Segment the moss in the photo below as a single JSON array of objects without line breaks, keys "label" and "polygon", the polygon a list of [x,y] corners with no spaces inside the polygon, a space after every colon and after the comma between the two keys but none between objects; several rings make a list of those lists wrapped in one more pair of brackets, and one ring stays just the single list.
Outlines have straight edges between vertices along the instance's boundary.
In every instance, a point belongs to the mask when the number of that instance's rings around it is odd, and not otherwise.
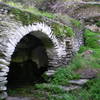
[{"label": "moss", "polygon": [[34,22],[42,22],[41,17],[42,16],[38,16],[34,14],[24,11],[23,11],[19,9],[13,8],[10,10],[10,14],[13,14],[15,19],[22,22],[24,26],[25,25],[32,24]]},{"label": "moss", "polygon": [[[25,11],[19,10],[21,9],[12,8],[9,13],[14,15],[14,18],[19,21],[21,21],[23,25],[27,25],[31,24],[35,22],[43,22],[44,21],[42,16],[36,15],[32,13]],[[54,22],[52,21],[50,22],[52,22],[51,25],[51,26],[53,29],[54,34],[61,36],[66,36],[70,37],[74,35],[75,35],[72,28],[68,26],[64,26],[63,24]]]},{"label": "moss", "polygon": [[80,21],[73,19],[71,19],[71,22],[73,26],[80,27],[81,25]]},{"label": "moss", "polygon": [[70,37],[75,35],[71,27],[67,26],[65,26],[62,24],[54,23],[50,26],[52,26],[54,34],[61,36],[65,36]]}]

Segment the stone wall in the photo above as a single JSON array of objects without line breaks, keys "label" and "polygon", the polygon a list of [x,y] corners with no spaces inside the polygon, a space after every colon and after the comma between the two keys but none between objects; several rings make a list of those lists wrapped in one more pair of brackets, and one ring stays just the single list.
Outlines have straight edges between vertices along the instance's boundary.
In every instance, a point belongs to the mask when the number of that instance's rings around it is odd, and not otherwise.
[{"label": "stone wall", "polygon": [[[57,37],[55,33],[55,28],[57,29],[57,33],[58,32],[62,32],[62,34],[67,31],[65,30],[66,26],[63,25],[59,23],[59,24],[53,21],[47,22],[50,20],[44,20],[44,18],[39,17],[27,12],[21,12],[21,10],[14,8],[2,3],[0,3],[0,99],[2,99],[6,97],[7,96],[6,92],[7,88],[6,89],[7,79],[7,75],[10,69],[9,68],[10,61],[12,60],[11,58],[15,50],[16,46],[20,41],[22,38],[28,34],[30,34],[41,40],[45,47],[48,58],[48,66],[52,66],[54,68],[68,64],[68,63],[71,59],[73,54],[73,52],[75,52],[79,49],[80,43],[79,44],[77,40],[78,39],[74,40],[74,37],[64,36],[60,38]],[[60,26],[58,29],[55,27],[53,27],[51,26],[55,24],[60,25]],[[59,31],[59,28],[61,28],[64,30],[60,31]],[[25,16],[26,14],[28,16]],[[30,17],[29,18],[29,19],[26,18]],[[23,14],[24,16],[22,16]],[[77,46],[74,46],[75,45]]]}]

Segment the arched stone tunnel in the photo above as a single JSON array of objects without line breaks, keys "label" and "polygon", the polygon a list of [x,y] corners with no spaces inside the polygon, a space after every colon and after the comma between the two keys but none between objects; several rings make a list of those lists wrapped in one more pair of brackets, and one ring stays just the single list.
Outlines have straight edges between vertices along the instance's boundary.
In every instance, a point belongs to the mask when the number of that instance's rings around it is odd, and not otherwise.
[{"label": "arched stone tunnel", "polygon": [[5,91],[7,90],[7,88],[6,86],[10,87],[12,86],[16,86],[18,87],[22,85],[29,84],[34,84],[34,81],[40,81],[41,79],[41,75],[51,66],[56,67],[62,65],[63,61],[62,62],[62,58],[67,61],[66,54],[66,49],[65,45],[60,44],[56,37],[53,34],[50,27],[43,23],[35,23],[33,24],[28,26],[24,26],[20,27],[15,30],[10,30],[9,33],[10,35],[5,36],[5,39],[2,40],[2,44],[1,47],[3,48],[1,52],[0,52],[2,56],[0,59],[0,90],[2,94],[1,93],[1,98],[5,98],[7,95]]},{"label": "arched stone tunnel", "polygon": [[[41,74],[45,71],[49,69],[50,67],[54,69],[60,66],[66,65],[70,61],[72,56],[72,52],[77,51],[79,48],[81,42],[77,41],[79,40],[79,38],[74,40],[74,37],[65,36],[65,35],[60,37],[60,38],[56,36],[55,32],[56,29],[58,33],[56,34],[67,34],[67,27],[64,25],[60,23],[55,22],[51,20],[44,20],[44,19],[31,14],[32,13],[24,12],[23,12],[16,8],[13,8],[9,6],[2,3],[0,3],[0,99],[6,98],[7,96],[7,92],[6,94],[7,89],[7,85],[10,86],[15,85],[19,86],[24,83],[26,83],[24,84],[34,83],[34,80],[38,81],[41,80]],[[23,25],[23,18],[22,14],[23,14],[26,20]],[[32,21],[31,25],[30,22],[30,18]],[[31,18],[35,18],[35,21]],[[17,14],[16,16],[16,12],[17,10]],[[15,11],[15,12],[12,11],[16,10]],[[18,12],[19,10],[19,14]],[[16,17],[17,15],[17,19]]]}]

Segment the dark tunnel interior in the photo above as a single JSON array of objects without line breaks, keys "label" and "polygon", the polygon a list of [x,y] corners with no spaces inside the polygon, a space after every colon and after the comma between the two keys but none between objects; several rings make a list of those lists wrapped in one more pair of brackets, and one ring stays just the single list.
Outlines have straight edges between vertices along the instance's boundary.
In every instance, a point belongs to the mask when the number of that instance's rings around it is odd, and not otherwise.
[{"label": "dark tunnel interior", "polygon": [[40,39],[39,39],[31,34],[27,34],[29,35],[24,36],[19,43],[18,43],[12,56],[12,59],[9,66],[10,70],[8,74],[8,82],[7,86],[10,87],[17,86],[15,87],[20,87],[22,85],[30,84],[34,84],[34,83],[43,81],[42,77],[40,76],[47,70],[48,66],[48,58],[45,47]]}]

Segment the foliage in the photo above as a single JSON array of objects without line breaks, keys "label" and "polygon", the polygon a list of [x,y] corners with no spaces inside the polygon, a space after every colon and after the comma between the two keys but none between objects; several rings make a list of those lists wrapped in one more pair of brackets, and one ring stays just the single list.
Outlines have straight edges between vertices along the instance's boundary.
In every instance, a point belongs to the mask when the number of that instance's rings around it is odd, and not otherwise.
[{"label": "foliage", "polygon": [[68,84],[68,80],[74,79],[78,79],[79,77],[79,75],[74,73],[72,69],[69,67],[65,67],[63,68],[59,68],[53,77],[54,78],[51,78],[50,82],[54,84],[67,85]]},{"label": "foliage", "polygon": [[71,19],[72,25],[78,27],[79,29],[81,25],[80,21],[73,19]]},{"label": "foliage", "polygon": [[99,48],[100,48],[100,43],[99,45],[98,41],[100,38],[98,35],[100,34],[98,33],[96,33],[89,30],[86,30],[84,34],[85,40],[85,46],[92,48],[96,48],[94,49]]},{"label": "foliage", "polygon": [[75,35],[75,33],[74,33],[72,28],[68,26],[64,26],[63,24],[55,23],[52,24],[53,31],[56,35],[61,36],[66,36],[70,37]]},{"label": "foliage", "polygon": [[60,93],[64,93],[65,92],[60,86],[55,84],[56,85],[52,84],[48,84],[44,83],[42,84],[37,84],[36,83],[35,88],[41,90],[46,90],[47,92],[51,91],[50,92],[52,91],[52,93],[56,93],[56,94]]},{"label": "foliage", "polygon": [[96,22],[96,24],[99,28],[100,26],[100,21]]},{"label": "foliage", "polygon": [[100,92],[100,79],[99,78],[97,79],[92,80],[88,83],[89,89],[90,90],[88,90],[90,94],[90,98],[94,100],[100,100],[100,94],[99,96]]}]

